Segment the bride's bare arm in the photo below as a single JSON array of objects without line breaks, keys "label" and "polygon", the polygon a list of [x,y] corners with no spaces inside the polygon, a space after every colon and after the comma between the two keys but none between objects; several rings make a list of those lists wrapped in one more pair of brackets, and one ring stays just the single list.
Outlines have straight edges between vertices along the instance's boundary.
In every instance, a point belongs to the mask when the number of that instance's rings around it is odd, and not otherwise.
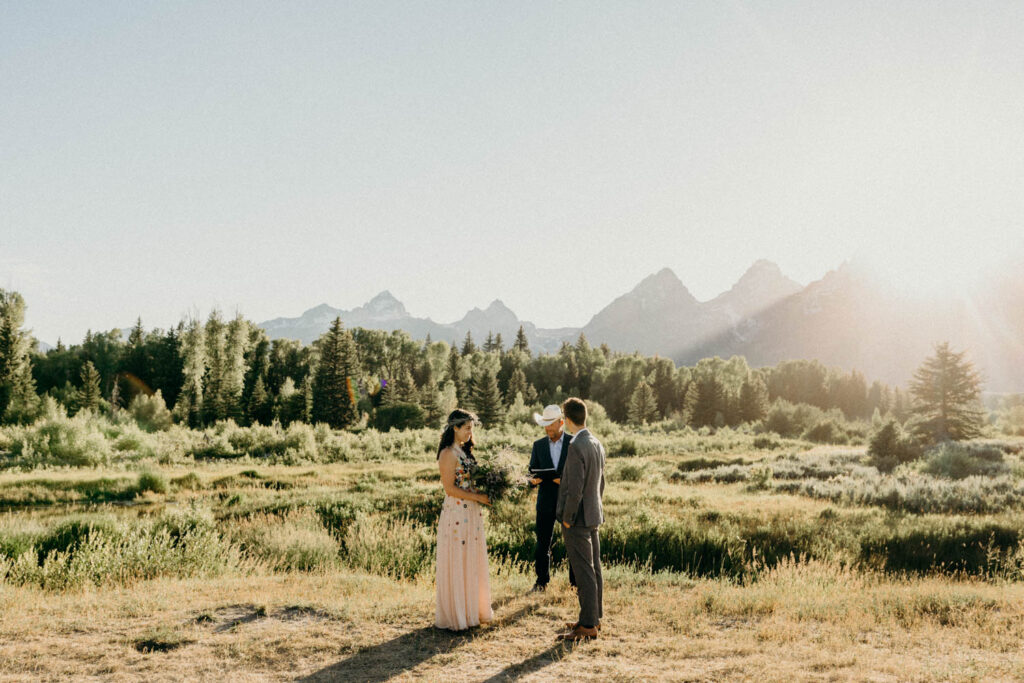
[{"label": "bride's bare arm", "polygon": [[450,448],[442,451],[439,460],[439,465],[441,481],[443,487],[446,494],[452,497],[473,501],[480,503],[487,504],[489,499],[485,495],[464,490],[455,485],[455,473],[457,458]]}]

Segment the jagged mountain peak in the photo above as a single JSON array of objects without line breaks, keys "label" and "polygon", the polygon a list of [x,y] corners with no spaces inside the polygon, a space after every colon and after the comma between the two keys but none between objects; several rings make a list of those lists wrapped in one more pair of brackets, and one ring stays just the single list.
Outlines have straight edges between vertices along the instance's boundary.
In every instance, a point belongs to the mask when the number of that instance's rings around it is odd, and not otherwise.
[{"label": "jagged mountain peak", "polygon": [[648,308],[652,306],[668,305],[673,306],[682,305],[686,306],[697,304],[697,301],[678,277],[670,268],[666,267],[657,272],[646,277],[630,292],[619,299],[639,299],[644,308]]},{"label": "jagged mountain peak", "polygon": [[746,302],[755,303],[762,303],[769,300],[776,300],[796,293],[802,288],[800,284],[784,275],[778,265],[769,260],[761,259],[750,266],[728,292],[722,295],[719,299],[739,299]]},{"label": "jagged mountain peak", "polygon": [[403,304],[388,290],[384,290],[372,298],[372,299],[357,310],[361,311],[378,318],[403,318],[409,315]]},{"label": "jagged mountain peak", "polygon": [[335,309],[325,302],[319,305],[309,309],[304,312],[302,316],[313,316],[326,313],[330,313],[335,311],[338,309]]}]

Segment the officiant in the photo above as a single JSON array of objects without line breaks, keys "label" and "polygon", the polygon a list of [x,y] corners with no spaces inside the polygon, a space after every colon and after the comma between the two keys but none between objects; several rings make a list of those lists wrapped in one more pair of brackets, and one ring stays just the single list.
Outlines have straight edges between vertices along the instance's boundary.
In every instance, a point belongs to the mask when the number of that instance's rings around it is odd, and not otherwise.
[{"label": "officiant", "polygon": [[[534,442],[530,461],[531,483],[538,488],[536,508],[536,531],[537,543],[535,553],[536,582],[532,592],[543,592],[550,580],[551,548],[560,480],[569,446],[569,438],[563,431],[564,422],[560,405],[547,405],[541,414],[533,413],[534,421],[545,430],[545,436]],[[570,568],[570,584],[575,585],[574,577]]]}]

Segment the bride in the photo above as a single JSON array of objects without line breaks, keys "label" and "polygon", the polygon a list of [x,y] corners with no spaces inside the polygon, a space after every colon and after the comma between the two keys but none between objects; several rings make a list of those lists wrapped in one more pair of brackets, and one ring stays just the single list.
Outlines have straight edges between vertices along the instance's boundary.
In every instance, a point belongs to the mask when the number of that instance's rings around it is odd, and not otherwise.
[{"label": "bride", "polygon": [[477,421],[476,415],[458,408],[450,414],[439,444],[438,459],[442,486],[446,494],[439,519],[437,542],[437,602],[435,624],[438,628],[461,630],[491,621],[493,615],[491,610],[485,530],[481,505],[490,505],[488,497],[471,489],[469,470],[476,463],[473,454],[473,428]]}]

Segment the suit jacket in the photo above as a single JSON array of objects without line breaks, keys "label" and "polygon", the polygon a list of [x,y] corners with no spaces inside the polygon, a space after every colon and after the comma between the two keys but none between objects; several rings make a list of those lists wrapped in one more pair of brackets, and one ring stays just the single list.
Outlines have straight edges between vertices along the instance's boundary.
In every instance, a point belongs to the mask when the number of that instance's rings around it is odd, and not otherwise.
[{"label": "suit jacket", "polygon": [[556,508],[556,519],[571,526],[586,527],[596,527],[604,522],[602,500],[605,482],[604,477],[605,451],[603,445],[587,430],[581,430],[570,444],[561,481]]},{"label": "suit jacket", "polygon": [[[559,491],[559,485],[551,481],[544,481],[539,484],[536,507],[538,513],[544,512],[550,515],[554,515]],[[549,442],[550,440],[546,435],[534,442],[529,465],[530,469],[547,469],[556,468],[551,458]],[[557,470],[559,476],[563,473],[569,448],[570,434],[564,433],[562,438],[561,453]]]}]

